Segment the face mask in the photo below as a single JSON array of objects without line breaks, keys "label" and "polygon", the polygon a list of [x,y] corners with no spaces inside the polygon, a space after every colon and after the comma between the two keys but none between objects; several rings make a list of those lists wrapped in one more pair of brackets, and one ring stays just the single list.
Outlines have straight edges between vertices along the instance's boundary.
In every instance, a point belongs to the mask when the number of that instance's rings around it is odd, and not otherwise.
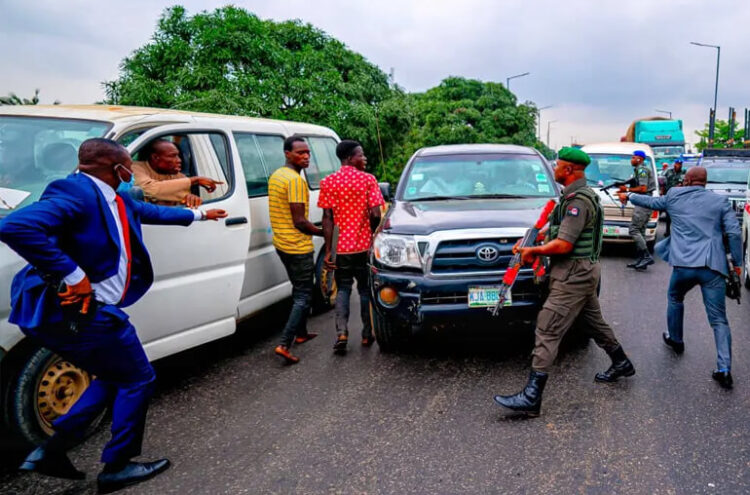
[{"label": "face mask", "polygon": [[[123,183],[132,185],[134,178],[132,172],[127,169],[121,164],[115,164],[114,168],[116,175],[122,185]],[[123,179],[122,175],[118,169],[124,170],[127,175],[128,179],[127,180]]]}]

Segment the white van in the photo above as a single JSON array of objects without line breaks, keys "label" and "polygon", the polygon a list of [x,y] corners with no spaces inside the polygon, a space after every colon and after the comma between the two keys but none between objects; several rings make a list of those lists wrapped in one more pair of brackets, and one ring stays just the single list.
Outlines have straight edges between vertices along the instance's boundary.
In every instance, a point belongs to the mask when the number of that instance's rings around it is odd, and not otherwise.
[{"label": "white van", "polygon": [[[49,182],[66,176],[76,168],[78,145],[87,138],[108,137],[125,145],[136,160],[140,149],[156,138],[169,139],[179,147],[185,174],[207,176],[226,183],[212,193],[197,189],[207,207],[226,209],[229,217],[219,222],[194,223],[190,228],[143,226],[144,237],[153,261],[156,281],[146,296],[128,310],[151,361],[234,333],[238,321],[290,295],[292,287],[274,249],[268,211],[267,182],[271,172],[284,165],[283,140],[294,133],[305,137],[311,149],[311,166],[305,171],[310,190],[310,220],[318,224],[322,219],[322,211],[316,207],[320,180],[340,167],[334,151],[340,138],[330,129],[310,124],[146,108],[114,106],[8,106],[0,107],[0,185],[8,194],[31,193],[15,208],[20,208],[36,200]],[[50,423],[68,410],[89,384],[90,377],[83,371],[25,340],[19,329],[8,322],[11,279],[26,263],[5,245],[0,242],[0,380],[3,417],[10,430],[35,444],[51,433]],[[320,238],[314,238],[319,269],[322,265]],[[0,201],[0,218],[11,211]]]},{"label": "white van", "polygon": [[[632,239],[629,234],[629,228],[634,206],[629,203],[624,207],[617,197],[618,188],[611,188],[608,193],[601,191],[601,187],[629,179],[633,174],[633,168],[630,162],[633,152],[639,150],[644,151],[647,157],[644,164],[651,168],[656,186],[653,196],[659,196],[658,179],[653,151],[650,146],[641,143],[617,142],[585,145],[581,148],[591,157],[592,163],[586,167],[586,174],[589,186],[598,192],[604,211],[603,242],[608,243],[631,243]],[[651,251],[655,242],[658,223],[658,212],[653,212],[647,224],[645,238]]]}]

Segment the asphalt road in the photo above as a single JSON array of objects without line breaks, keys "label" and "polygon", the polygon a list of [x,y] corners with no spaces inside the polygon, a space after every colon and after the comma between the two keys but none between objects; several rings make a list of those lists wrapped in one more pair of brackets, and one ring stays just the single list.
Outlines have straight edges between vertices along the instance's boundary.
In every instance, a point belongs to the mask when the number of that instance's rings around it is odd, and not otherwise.
[{"label": "asphalt road", "polygon": [[[271,353],[286,315],[285,304],[243,324],[237,335],[158,362],[159,389],[151,407],[143,457],[168,456],[175,465],[167,473],[122,493],[157,494],[365,494],[593,493],[612,494],[750,493],[750,291],[741,306],[728,302],[733,338],[735,390],[722,391],[709,375],[716,363],[713,339],[697,290],[688,296],[685,321],[686,353],[678,358],[661,343],[669,269],[662,261],[643,274],[624,269],[628,251],[609,251],[603,262],[602,307],[635,365],[638,374],[615,385],[595,384],[592,376],[609,365],[607,356],[592,343],[569,339],[550,378],[540,419],[508,418],[492,401],[492,394],[516,392],[525,382],[529,369],[529,340],[522,331],[496,341],[460,338],[476,329],[464,329],[449,337],[432,338],[413,353],[390,355],[352,345],[346,357],[331,355],[334,333],[332,313],[311,318],[311,329],[322,336],[296,349],[303,361],[295,366],[282,366]],[[0,468],[0,491],[4,494],[94,494],[99,452],[109,433],[104,428],[70,454],[76,465],[89,473],[88,481],[74,482],[13,473],[15,456],[6,449]]]}]

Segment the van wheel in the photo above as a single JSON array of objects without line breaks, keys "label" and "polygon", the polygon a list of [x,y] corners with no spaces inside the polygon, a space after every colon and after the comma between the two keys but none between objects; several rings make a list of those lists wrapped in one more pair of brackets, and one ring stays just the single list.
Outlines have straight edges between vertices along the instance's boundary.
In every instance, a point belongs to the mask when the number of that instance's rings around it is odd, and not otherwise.
[{"label": "van wheel", "polygon": [[[92,377],[87,373],[46,348],[37,348],[21,365],[9,384],[5,401],[6,413],[10,429],[31,445],[37,445],[43,442],[54,433],[52,426],[53,421],[66,413],[81,396],[91,382]],[[85,436],[89,436],[102,423],[104,412],[90,426]]]},{"label": "van wheel", "polygon": [[407,328],[383,317],[374,308],[371,302],[370,307],[370,313],[374,332],[376,340],[381,352],[387,353],[396,351],[405,347],[408,342]]},{"label": "van wheel", "polygon": [[312,308],[313,314],[321,314],[328,311],[334,307],[337,290],[335,281],[333,281],[331,294],[327,297],[325,289],[328,276],[333,275],[324,269],[324,254],[321,250],[316,263],[315,272],[315,284],[313,292]]}]

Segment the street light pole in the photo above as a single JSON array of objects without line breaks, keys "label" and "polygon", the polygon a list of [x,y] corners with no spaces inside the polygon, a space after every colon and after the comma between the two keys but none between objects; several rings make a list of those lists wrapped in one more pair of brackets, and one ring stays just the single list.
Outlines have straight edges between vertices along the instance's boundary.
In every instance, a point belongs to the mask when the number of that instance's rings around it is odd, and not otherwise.
[{"label": "street light pole", "polygon": [[656,112],[668,114],[670,121],[672,118],[672,112],[670,111],[665,110],[655,109]]},{"label": "street light pole", "polygon": [[518,78],[530,75],[530,72],[525,72],[525,73],[514,75],[507,78],[506,79],[506,90],[507,88],[510,92],[510,86],[509,88],[510,80],[513,79]]},{"label": "street light pole", "polygon": [[547,132],[547,147],[550,148],[550,134],[551,124],[555,122],[557,122],[557,120],[550,120],[552,121],[548,121]]},{"label": "street light pole", "polygon": [[717,50],[717,59],[716,74],[715,87],[714,104],[713,108],[716,112],[717,102],[718,86],[719,78],[720,56],[720,46],[716,45],[705,44],[696,42],[690,42],[690,44],[703,47],[716,48]]},{"label": "street light pole", "polygon": [[537,116],[538,138],[540,142],[541,140],[541,111],[547,109],[554,107],[552,106],[554,105],[549,105],[537,109]]}]

